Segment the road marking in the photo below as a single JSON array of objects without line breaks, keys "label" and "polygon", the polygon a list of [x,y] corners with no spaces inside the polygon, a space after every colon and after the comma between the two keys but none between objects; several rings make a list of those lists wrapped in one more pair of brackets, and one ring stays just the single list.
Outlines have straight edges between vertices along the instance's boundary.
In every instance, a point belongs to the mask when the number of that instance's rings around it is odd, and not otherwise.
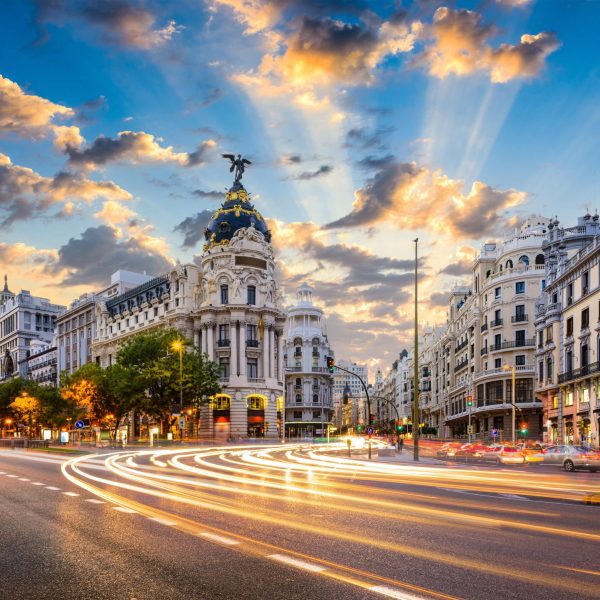
[{"label": "road marking", "polygon": [[176,522],[165,519],[163,519],[159,517],[148,517],[148,519],[164,525],[167,526],[172,526],[176,525]]},{"label": "road marking", "polygon": [[227,537],[212,533],[208,532],[203,532],[198,534],[198,535],[219,543],[226,545],[236,545],[240,543],[240,542]]},{"label": "road marking", "polygon": [[31,482],[31,484],[37,486],[41,486],[45,485],[44,483],[40,482]]},{"label": "road marking", "polygon": [[526,497],[519,495],[516,494],[502,493],[501,496],[512,499],[515,499],[529,501],[530,499]]},{"label": "road marking", "polygon": [[60,489],[60,488],[52,486],[47,486],[44,488],[50,490],[55,491],[59,491]]},{"label": "road marking", "polygon": [[320,565],[304,561],[280,554],[272,554],[267,557],[277,561],[305,570],[313,572],[321,572],[327,569]]},{"label": "road marking", "polygon": [[113,506],[113,509],[121,512],[128,513],[136,513],[138,512],[134,510],[126,507],[118,506]]},{"label": "road marking", "polygon": [[11,474],[7,474],[7,477],[12,478],[17,478],[17,475]]},{"label": "road marking", "polygon": [[6,472],[0,472],[0,475],[6,475]]},{"label": "road marking", "polygon": [[402,600],[423,600],[423,597],[410,594],[404,592],[400,590],[385,586],[377,585],[367,588],[371,591],[388,597],[397,599]]},{"label": "road marking", "polygon": [[27,478],[19,478],[19,481],[28,482],[31,480]]},{"label": "road marking", "polygon": [[68,496],[75,497],[79,496],[79,494],[78,493],[67,491],[69,492],[63,492],[63,494]]},{"label": "road marking", "polygon": [[104,501],[93,498],[89,498],[91,499],[86,499],[86,503],[87,502],[95,504],[102,504],[106,503]]}]

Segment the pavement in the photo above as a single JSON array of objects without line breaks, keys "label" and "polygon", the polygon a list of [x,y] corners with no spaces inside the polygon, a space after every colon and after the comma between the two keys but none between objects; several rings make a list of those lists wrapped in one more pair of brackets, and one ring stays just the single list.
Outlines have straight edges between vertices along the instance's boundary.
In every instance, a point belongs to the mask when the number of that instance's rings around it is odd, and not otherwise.
[{"label": "pavement", "polygon": [[14,599],[48,599],[253,598],[401,598],[405,600],[437,598],[577,599],[600,597],[597,550],[600,539],[600,507],[571,502],[572,498],[600,492],[599,474],[516,470],[482,466],[446,465],[432,458],[413,466],[411,453],[369,461],[356,457],[347,459],[326,449],[285,445],[253,447],[247,446],[111,453],[77,459],[31,452],[0,452],[0,565],[2,597]]}]

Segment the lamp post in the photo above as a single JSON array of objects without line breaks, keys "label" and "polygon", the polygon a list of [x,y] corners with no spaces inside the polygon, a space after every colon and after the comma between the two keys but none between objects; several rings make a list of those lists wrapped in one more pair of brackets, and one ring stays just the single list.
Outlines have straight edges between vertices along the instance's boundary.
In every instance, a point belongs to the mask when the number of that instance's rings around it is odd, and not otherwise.
[{"label": "lamp post", "polygon": [[414,461],[419,461],[419,404],[419,391],[418,342],[418,238],[414,239],[415,247],[414,280],[414,349],[413,399],[414,397],[413,406],[413,457]]},{"label": "lamp post", "polygon": [[[182,361],[183,353],[183,342],[180,340],[176,340],[172,342],[172,349],[179,352],[179,372],[180,376],[179,380],[180,386],[180,418],[184,418],[183,415],[183,365]],[[183,442],[183,429],[180,422],[180,438]]]},{"label": "lamp post", "polygon": [[512,373],[511,406],[512,404],[512,444],[515,445],[516,443],[516,433],[515,429],[516,423],[516,413],[515,415],[516,403],[515,405],[516,397],[515,374],[516,370],[514,365],[505,365],[503,370],[507,370],[511,369]]}]

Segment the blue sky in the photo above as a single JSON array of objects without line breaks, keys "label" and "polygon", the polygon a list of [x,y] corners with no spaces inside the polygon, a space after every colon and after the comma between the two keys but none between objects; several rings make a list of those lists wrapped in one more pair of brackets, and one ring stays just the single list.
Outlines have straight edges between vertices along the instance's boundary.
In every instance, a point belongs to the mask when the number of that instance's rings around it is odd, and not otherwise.
[{"label": "blue sky", "polygon": [[3,230],[0,257],[13,289],[22,287],[64,303],[85,291],[98,288],[116,268],[161,272],[176,258],[188,262],[201,253],[203,225],[231,180],[221,152],[240,152],[254,161],[244,180],[259,209],[269,220],[280,259],[281,280],[289,297],[303,280],[309,282],[329,316],[329,334],[340,356],[387,365],[410,339],[412,238],[419,237],[423,256],[423,320],[442,323],[446,312],[439,295],[468,273],[471,259],[484,240],[500,237],[527,215],[538,212],[571,224],[584,210],[597,208],[600,104],[599,50],[589,24],[599,21],[600,6],[593,1],[489,0],[482,2],[368,2],[360,0],[185,0],[176,2],[131,0],[10,0],[0,5],[0,222]]}]

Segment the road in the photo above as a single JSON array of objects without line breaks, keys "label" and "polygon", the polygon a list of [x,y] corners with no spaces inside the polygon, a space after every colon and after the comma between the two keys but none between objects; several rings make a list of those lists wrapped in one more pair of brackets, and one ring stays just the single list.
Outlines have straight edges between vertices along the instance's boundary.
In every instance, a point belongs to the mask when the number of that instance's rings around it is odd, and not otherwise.
[{"label": "road", "polygon": [[2,597],[14,599],[113,599],[142,600],[147,598],[214,599],[400,598],[405,600],[466,598],[565,599],[600,598],[600,507],[582,504],[585,493],[600,492],[600,474],[567,474],[549,467],[508,468],[438,463],[429,459],[416,466],[396,458],[367,461],[364,455],[347,458],[344,450],[297,445],[247,446],[130,451],[72,458],[25,451],[0,451],[0,565]]}]

